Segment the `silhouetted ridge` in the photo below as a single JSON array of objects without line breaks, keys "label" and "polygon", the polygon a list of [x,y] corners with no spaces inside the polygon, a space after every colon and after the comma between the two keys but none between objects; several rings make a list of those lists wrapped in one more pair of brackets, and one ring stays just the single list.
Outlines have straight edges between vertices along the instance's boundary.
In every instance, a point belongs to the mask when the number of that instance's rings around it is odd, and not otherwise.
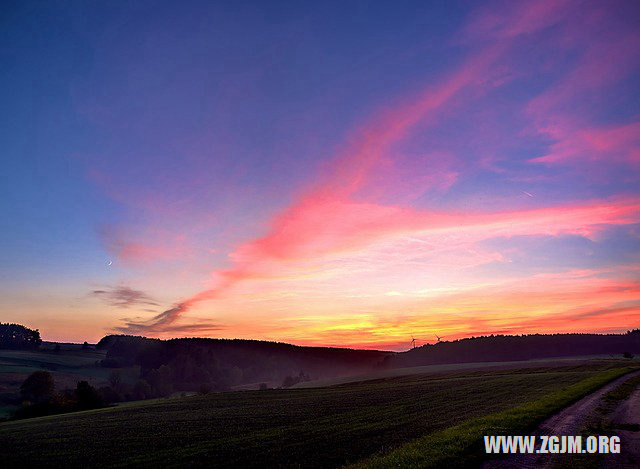
[{"label": "silhouetted ridge", "polygon": [[155,389],[190,390],[204,388],[219,390],[250,383],[269,382],[272,386],[293,382],[295,377],[302,379],[315,379],[349,375],[370,371],[380,363],[390,352],[338,348],[298,346],[284,343],[252,340],[229,339],[188,338],[164,340],[122,335],[112,335],[104,338],[97,344],[98,348],[107,350],[106,358],[102,362],[102,366],[113,368],[139,365],[141,370],[140,377],[145,380]]},{"label": "silhouetted ridge", "polygon": [[590,355],[613,355],[619,357],[626,352],[633,354],[640,354],[640,330],[636,329],[625,334],[537,334],[516,336],[498,335],[475,337],[443,342],[432,345],[426,345],[401,353],[386,357],[383,366],[394,367],[407,367],[440,364],[498,361],[514,361],[558,357]]}]

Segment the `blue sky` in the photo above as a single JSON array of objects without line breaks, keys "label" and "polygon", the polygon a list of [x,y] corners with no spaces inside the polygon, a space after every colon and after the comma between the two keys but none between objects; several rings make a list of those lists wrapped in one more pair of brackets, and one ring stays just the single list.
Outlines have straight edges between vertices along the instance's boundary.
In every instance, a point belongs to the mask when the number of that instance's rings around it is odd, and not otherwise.
[{"label": "blue sky", "polygon": [[[402,348],[408,331],[426,336],[435,328],[453,337],[498,331],[624,330],[635,325],[639,311],[591,316],[578,324],[567,319],[576,309],[609,311],[613,304],[637,301],[639,120],[640,43],[635,2],[443,2],[186,2],[14,2],[0,6],[1,103],[0,141],[3,167],[1,181],[0,319],[39,327],[50,340],[94,340],[109,332],[120,331],[165,337],[184,334],[249,337],[317,344]],[[561,289],[550,305],[528,282]],[[486,298],[493,302],[495,313],[487,314]]]}]

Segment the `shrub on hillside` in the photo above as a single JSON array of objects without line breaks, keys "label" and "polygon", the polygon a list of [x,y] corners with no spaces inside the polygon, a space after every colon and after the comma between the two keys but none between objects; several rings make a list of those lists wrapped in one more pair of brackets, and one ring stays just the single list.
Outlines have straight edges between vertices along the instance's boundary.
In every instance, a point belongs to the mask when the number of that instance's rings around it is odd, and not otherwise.
[{"label": "shrub on hillside", "polygon": [[131,395],[132,400],[140,400],[149,399],[154,397],[152,388],[147,381],[143,379],[139,379],[134,386]]},{"label": "shrub on hillside", "polygon": [[26,401],[33,403],[43,403],[51,400],[54,394],[55,388],[55,384],[52,376],[49,372],[40,370],[34,372],[24,381],[20,387],[20,391],[22,398]]},{"label": "shrub on hillside", "polygon": [[76,402],[78,409],[83,410],[98,408],[103,405],[102,399],[94,387],[90,385],[86,380],[78,382],[75,394],[76,394]]},{"label": "shrub on hillside", "polygon": [[97,391],[101,401],[105,404],[111,404],[116,403],[121,401],[121,396],[110,386],[102,386]]},{"label": "shrub on hillside", "polygon": [[306,374],[302,371],[301,370],[298,376],[287,376],[284,380],[282,386],[283,387],[287,388],[295,385],[301,382],[310,381],[311,378]]}]

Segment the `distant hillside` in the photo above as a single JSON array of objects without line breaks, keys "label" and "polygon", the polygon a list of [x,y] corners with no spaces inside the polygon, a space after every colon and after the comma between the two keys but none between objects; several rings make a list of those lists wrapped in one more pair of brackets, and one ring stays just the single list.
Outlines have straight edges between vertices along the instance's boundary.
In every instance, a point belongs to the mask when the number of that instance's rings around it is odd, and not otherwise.
[{"label": "distant hillside", "polygon": [[[103,366],[113,368],[140,365],[141,375],[154,389],[191,390],[204,386],[213,389],[223,389],[244,384],[264,382],[274,386],[290,386],[302,380],[325,378],[367,372],[378,366],[390,352],[318,347],[305,347],[288,344],[253,340],[190,338],[163,340],[121,335],[113,335],[103,338],[96,347],[107,351]],[[165,394],[161,390],[154,394]]]},{"label": "distant hillside", "polygon": [[433,345],[428,344],[405,352],[385,357],[383,366],[396,368],[440,364],[495,361],[510,361],[557,357],[592,355],[612,355],[620,357],[623,353],[640,354],[640,330],[636,329],[623,334],[538,334],[517,336],[501,335],[484,336],[437,343]]}]

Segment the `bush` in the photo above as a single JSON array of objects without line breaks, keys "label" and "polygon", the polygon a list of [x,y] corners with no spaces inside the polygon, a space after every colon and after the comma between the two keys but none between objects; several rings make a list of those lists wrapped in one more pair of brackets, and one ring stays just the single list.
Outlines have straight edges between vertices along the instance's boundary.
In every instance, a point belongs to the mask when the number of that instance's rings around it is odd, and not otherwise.
[{"label": "bush", "polygon": [[52,403],[48,402],[44,402],[33,404],[29,402],[24,402],[21,408],[17,409],[13,415],[13,419],[20,419],[38,417],[52,414],[56,412],[56,408]]},{"label": "bush", "polygon": [[301,382],[310,381],[311,378],[306,374],[302,371],[301,370],[298,376],[287,376],[284,380],[282,386],[286,388],[290,387],[297,384]]},{"label": "bush", "polygon": [[54,396],[55,384],[52,375],[46,371],[35,371],[24,381],[20,387],[20,392],[23,399],[33,403],[41,403],[49,401]]},{"label": "bush", "polygon": [[105,404],[110,404],[118,402],[121,400],[120,396],[112,387],[108,386],[104,386],[98,389],[98,394],[101,400]]},{"label": "bush", "polygon": [[169,396],[173,391],[173,386],[171,380],[171,370],[165,365],[163,365],[159,368],[148,372],[146,379],[153,389],[153,393],[157,396]]},{"label": "bush", "polygon": [[133,388],[132,393],[132,398],[135,400],[141,400],[148,399],[153,397],[152,389],[148,382],[143,379],[139,379],[136,383]]},{"label": "bush", "polygon": [[122,384],[123,384],[121,375],[120,371],[116,370],[115,370],[110,373],[109,378],[109,383],[111,387],[115,392],[120,393],[122,390]]},{"label": "bush", "polygon": [[91,409],[101,407],[103,404],[102,400],[100,396],[94,387],[90,385],[87,381],[80,381],[77,385],[76,391],[77,407],[83,410]]}]

